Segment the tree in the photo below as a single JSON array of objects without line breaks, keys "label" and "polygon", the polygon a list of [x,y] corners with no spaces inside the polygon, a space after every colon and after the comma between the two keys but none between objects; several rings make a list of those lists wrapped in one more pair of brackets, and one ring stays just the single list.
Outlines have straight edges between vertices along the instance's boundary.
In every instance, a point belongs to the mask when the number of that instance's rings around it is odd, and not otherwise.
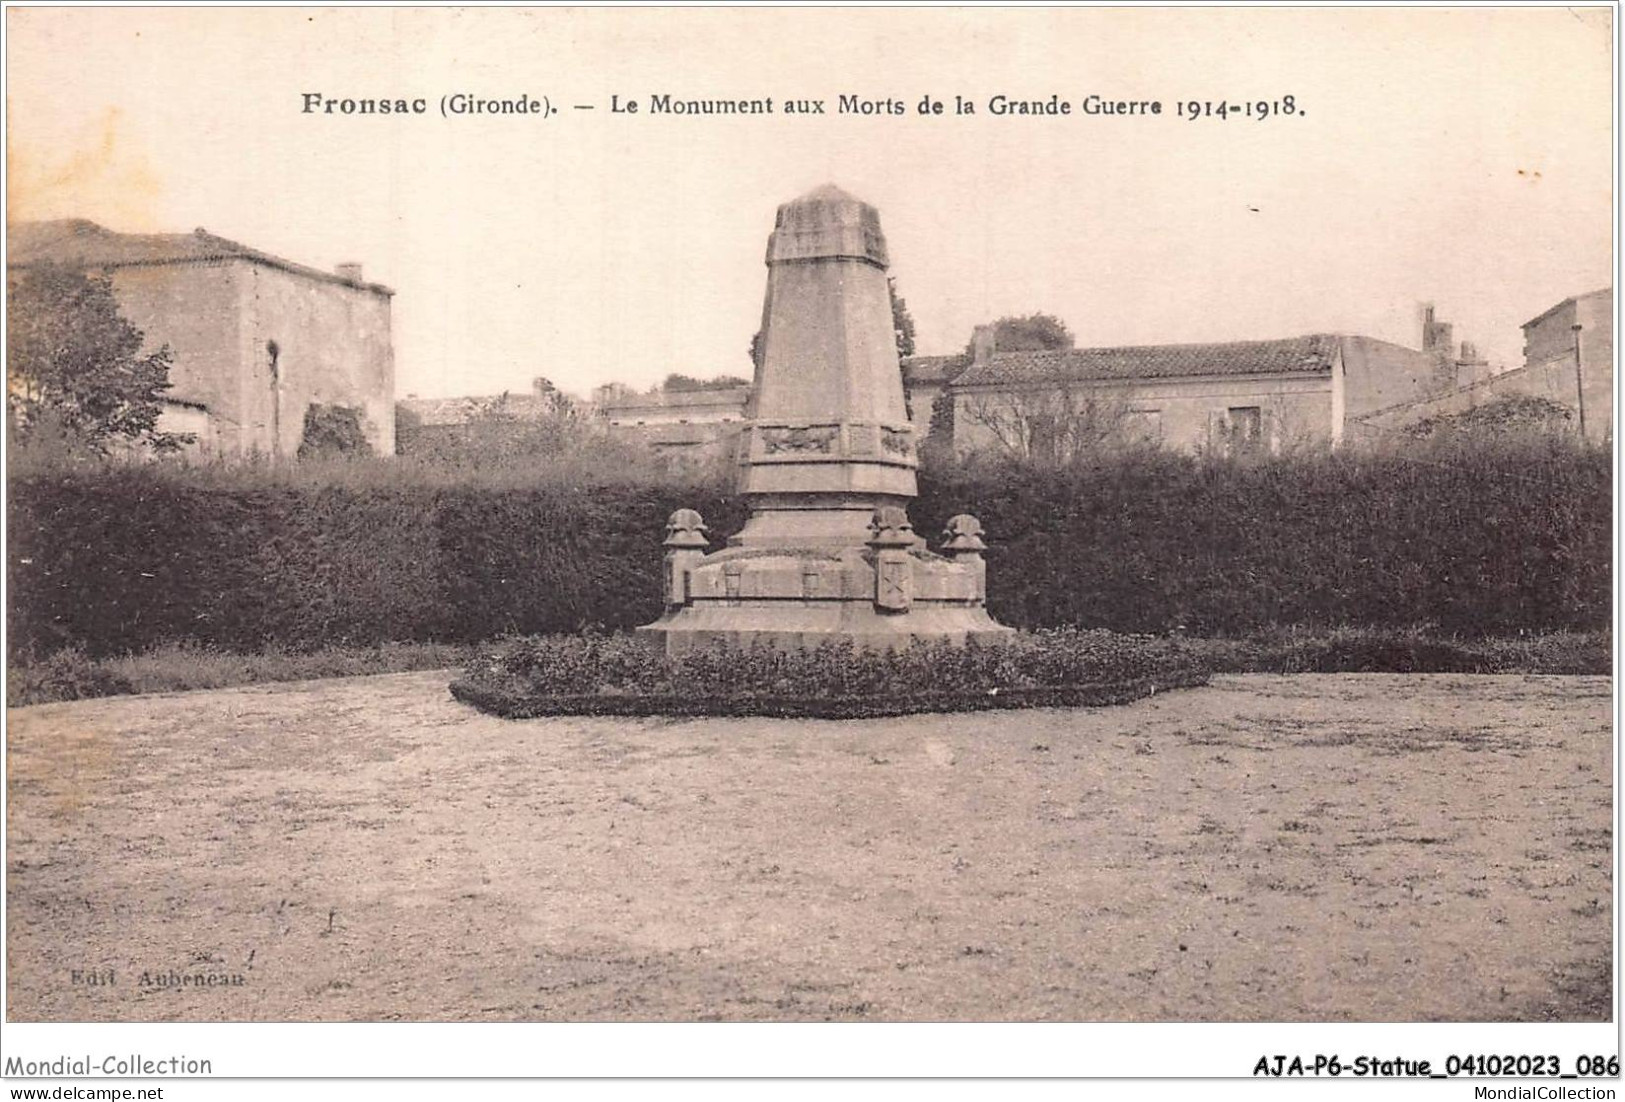
[{"label": "tree", "polygon": [[[1055,316],[1039,312],[1025,316],[1004,316],[993,323],[996,350],[1000,352],[1035,351],[1073,348],[1075,344],[1075,338],[1064,321]],[[974,335],[964,350],[968,356],[974,352]]]},{"label": "tree", "polygon": [[7,414],[14,440],[22,443],[41,438],[55,427],[72,447],[100,455],[120,444],[144,444],[160,451],[173,450],[194,440],[190,434],[162,432],[157,427],[173,358],[167,346],[142,357],[143,333],[119,313],[110,278],[68,267],[43,264],[29,268],[8,285],[7,359],[8,377]]},{"label": "tree", "polygon": [[[899,358],[913,356],[916,350],[915,339],[915,325],[905,300],[897,293],[895,277],[887,276],[887,284],[894,327],[894,337]],[[759,329],[751,338],[748,352],[753,367],[760,366],[761,346],[763,331]]]},{"label": "tree", "polygon": [[888,277],[887,281],[897,350],[900,358],[913,356],[916,350],[915,339],[915,325],[905,300],[897,293],[895,277]]},{"label": "tree", "polygon": [[749,385],[749,380],[733,375],[724,375],[709,379],[701,379],[678,373],[670,373],[665,379],[660,389],[669,393],[693,392],[730,389],[735,387]]},{"label": "tree", "polygon": [[926,435],[919,448],[921,462],[933,465],[943,463],[952,459],[955,427],[955,394],[951,388],[945,388],[933,398]]}]

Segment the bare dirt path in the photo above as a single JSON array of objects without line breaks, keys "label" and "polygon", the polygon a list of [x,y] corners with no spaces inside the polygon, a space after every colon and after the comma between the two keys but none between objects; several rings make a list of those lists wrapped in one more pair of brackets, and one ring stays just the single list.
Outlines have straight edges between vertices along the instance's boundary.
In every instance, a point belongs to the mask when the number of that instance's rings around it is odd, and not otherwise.
[{"label": "bare dirt path", "polygon": [[1000,1020],[1364,1020],[1608,1018],[1611,914],[1611,731],[1607,678],[1371,675],[1237,677],[1115,708],[908,717],[881,721],[493,719],[451,701],[441,672],[39,706],[11,712],[9,727],[9,1006],[13,1020],[691,1019]]}]

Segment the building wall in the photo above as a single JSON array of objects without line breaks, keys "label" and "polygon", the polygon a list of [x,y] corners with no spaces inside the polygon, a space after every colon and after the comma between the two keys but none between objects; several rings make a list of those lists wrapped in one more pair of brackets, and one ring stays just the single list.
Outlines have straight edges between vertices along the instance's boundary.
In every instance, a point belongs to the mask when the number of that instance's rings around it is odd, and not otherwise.
[{"label": "building wall", "polygon": [[704,424],[743,421],[750,392],[750,386],[738,386],[723,390],[665,391],[614,398],[600,404],[599,413],[613,426]]},{"label": "building wall", "polygon": [[1374,411],[1443,392],[1456,385],[1456,365],[1449,347],[1437,352],[1421,351],[1364,336],[1343,336],[1339,341],[1343,375],[1344,413],[1347,418],[1360,418]]},{"label": "building wall", "polygon": [[171,402],[164,405],[156,425],[159,432],[189,434],[193,439],[191,444],[183,446],[183,454],[205,457],[216,455],[220,450],[219,428],[206,409]]},{"label": "building wall", "polygon": [[[173,353],[171,396],[208,407],[210,450],[226,454],[296,454],[302,436],[304,412],[311,402],[360,407],[369,443],[381,454],[394,454],[394,376],[389,297],[363,288],[319,280],[235,257],[225,261],[131,266],[113,270],[113,286],[122,313],[144,333],[147,352],[167,344]],[[268,341],[277,343],[281,396],[279,417],[272,386]],[[273,445],[273,425],[279,423],[279,438]]]},{"label": "building wall", "polygon": [[[239,357],[241,314],[238,309],[243,273],[237,262],[154,265],[122,268],[112,271],[112,282],[121,313],[144,334],[143,352],[150,353],[167,344],[173,354],[170,397],[207,406],[215,446],[226,453],[240,452],[241,391]],[[183,415],[189,425],[196,421],[195,415]]]},{"label": "building wall", "polygon": [[[1612,401],[1613,377],[1613,312],[1612,291],[1604,291],[1569,300],[1524,328],[1526,386],[1537,388],[1539,395],[1578,409],[1582,382],[1587,439],[1600,442],[1611,438],[1613,416]],[[1576,365],[1574,324],[1580,324],[1580,362]]]},{"label": "building wall", "polygon": [[[323,280],[241,260],[240,309],[243,320],[239,335],[245,448],[287,456],[296,454],[302,438],[305,411],[312,403],[359,407],[367,440],[377,454],[390,455],[395,451],[394,372],[389,297],[365,288]],[[270,344],[275,343],[280,400],[272,385]]]},{"label": "building wall", "polygon": [[1509,396],[1551,397],[1552,380],[1548,371],[1530,372],[1522,367],[1461,388],[1380,410],[1349,422],[1346,429],[1346,438],[1353,442],[1378,442],[1416,423],[1437,418],[1458,416],[1478,407]]},{"label": "building wall", "polygon": [[[1222,445],[1232,409],[1259,409],[1259,422],[1275,448],[1295,442],[1331,441],[1333,434],[1333,380],[1330,372],[1303,375],[1211,377],[1137,381],[1126,383],[1074,383],[1077,394],[1091,394],[1126,414],[1125,430],[1154,439],[1175,450],[1192,452]],[[977,410],[1011,411],[1024,400],[1013,388],[955,388],[955,447],[961,454],[981,450],[997,451],[1002,445]],[[1028,394],[1056,393],[1056,387],[1033,384],[1021,389]]]},{"label": "building wall", "polygon": [[[1579,382],[1583,379],[1587,439],[1600,443],[1612,438],[1613,341],[1612,293],[1599,293],[1566,302],[1525,328],[1525,365],[1446,392],[1379,409],[1350,424],[1350,432],[1358,439],[1379,439],[1421,421],[1461,415],[1476,408],[1509,397],[1534,397],[1554,402],[1576,412],[1573,423],[1578,428]],[[1581,325],[1581,365],[1576,369],[1573,326],[1577,319]]]},{"label": "building wall", "polygon": [[929,431],[933,405],[938,396],[946,389],[943,383],[936,380],[927,382],[905,383],[905,398],[916,441],[924,441]]}]

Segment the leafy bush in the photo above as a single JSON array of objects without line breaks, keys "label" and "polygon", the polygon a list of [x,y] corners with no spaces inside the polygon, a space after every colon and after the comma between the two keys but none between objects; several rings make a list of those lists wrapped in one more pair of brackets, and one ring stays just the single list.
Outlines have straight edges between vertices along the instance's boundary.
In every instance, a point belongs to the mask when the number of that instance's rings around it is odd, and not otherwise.
[{"label": "leafy bush", "polygon": [[40,660],[8,668],[7,685],[7,706],[13,707],[36,703],[75,700],[130,693],[134,690],[128,680],[91,658],[81,649],[71,648],[58,651]]},{"label": "leafy bush", "polygon": [[1403,429],[1410,436],[1425,438],[1449,434],[1504,435],[1522,433],[1550,434],[1575,432],[1574,411],[1565,405],[1540,396],[1512,394],[1458,413],[1441,415],[1424,419]]},{"label": "leafy bush", "polygon": [[1177,642],[1094,631],[1061,630],[1019,635],[997,644],[917,642],[899,650],[868,651],[842,639],[800,651],[717,643],[667,657],[658,641],[625,635],[552,636],[512,641],[480,656],[451,688],[455,697],[482,709],[513,718],[554,714],[758,714],[838,718],[994,708],[1118,703],[1167,689],[1206,683],[1208,670]]},{"label": "leafy bush", "polygon": [[302,437],[297,454],[301,460],[322,456],[366,455],[372,451],[361,422],[361,411],[354,407],[314,403],[306,407],[303,424]]}]

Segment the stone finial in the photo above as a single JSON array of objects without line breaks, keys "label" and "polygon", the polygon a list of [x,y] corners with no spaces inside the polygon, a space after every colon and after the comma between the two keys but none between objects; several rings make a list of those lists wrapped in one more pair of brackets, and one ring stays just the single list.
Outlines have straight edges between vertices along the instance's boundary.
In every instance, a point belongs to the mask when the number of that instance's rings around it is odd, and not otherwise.
[{"label": "stone finial", "polygon": [[669,518],[666,527],[666,537],[662,545],[671,549],[703,549],[709,545],[705,533],[709,531],[701,515],[696,510],[684,508],[674,511]]},{"label": "stone finial", "polygon": [[690,601],[690,575],[703,558],[707,540],[705,534],[707,527],[698,511],[690,509],[679,509],[671,514],[666,527],[666,538],[663,545],[667,550],[665,557],[665,598],[668,608],[680,608]]},{"label": "stone finial", "polygon": [[909,551],[918,542],[905,509],[899,506],[881,506],[875,509],[870,525],[872,535],[867,544],[874,549],[875,584],[874,607],[882,613],[906,613],[911,606],[913,595],[913,564]]},{"label": "stone finial", "polygon": [[983,529],[978,519],[971,514],[959,514],[949,519],[942,535],[944,553],[952,556],[959,552],[980,552],[987,549],[982,539]]},{"label": "stone finial", "polygon": [[978,519],[971,514],[959,514],[949,519],[942,535],[943,542],[942,553],[961,567],[969,570],[974,588],[973,605],[980,606],[986,602],[986,564],[981,555],[987,546],[982,539],[983,529]]},{"label": "stone finial", "polygon": [[899,547],[908,548],[915,546],[917,540],[905,509],[899,506],[887,506],[876,507],[869,527],[872,534],[868,542],[870,547],[881,548]]}]

